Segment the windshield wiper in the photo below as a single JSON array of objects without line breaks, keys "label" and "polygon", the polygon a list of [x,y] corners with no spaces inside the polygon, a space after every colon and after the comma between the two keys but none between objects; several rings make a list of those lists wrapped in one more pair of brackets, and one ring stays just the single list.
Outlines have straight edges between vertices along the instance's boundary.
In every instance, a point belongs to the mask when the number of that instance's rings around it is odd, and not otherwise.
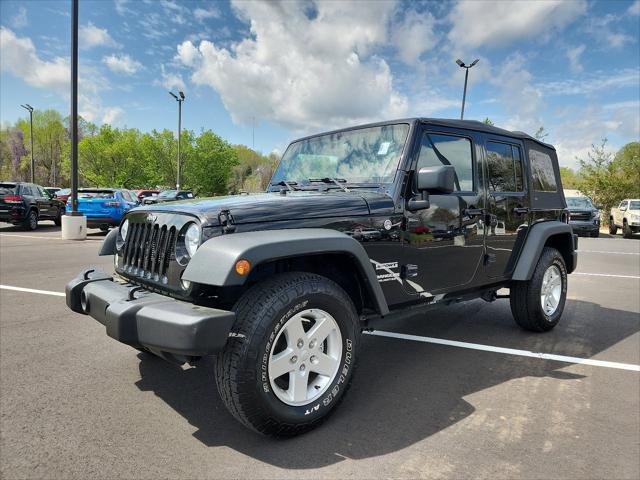
[{"label": "windshield wiper", "polygon": [[332,183],[345,192],[349,192],[350,190],[340,183],[346,183],[347,181],[348,180],[339,178],[341,179],[330,177],[326,177],[324,178],[310,178],[308,181],[311,183],[317,182],[321,182],[326,184],[330,184]]},{"label": "windshield wiper", "polygon": [[270,185],[273,186],[286,186],[290,191],[294,191],[296,190],[295,186],[298,185],[297,182],[293,181],[281,180],[283,181],[275,182],[271,182]]}]

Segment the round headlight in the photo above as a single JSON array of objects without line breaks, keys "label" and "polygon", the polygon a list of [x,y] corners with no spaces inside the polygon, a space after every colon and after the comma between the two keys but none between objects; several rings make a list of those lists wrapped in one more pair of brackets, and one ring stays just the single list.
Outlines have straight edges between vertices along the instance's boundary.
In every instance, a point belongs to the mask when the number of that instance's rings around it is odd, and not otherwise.
[{"label": "round headlight", "polygon": [[120,227],[120,234],[123,240],[126,240],[126,238],[128,230],[129,223],[128,219],[125,219],[125,220]]},{"label": "round headlight", "polygon": [[185,233],[184,240],[186,250],[188,254],[192,257],[195,253],[199,246],[200,240],[200,229],[198,225],[193,222],[187,229]]}]

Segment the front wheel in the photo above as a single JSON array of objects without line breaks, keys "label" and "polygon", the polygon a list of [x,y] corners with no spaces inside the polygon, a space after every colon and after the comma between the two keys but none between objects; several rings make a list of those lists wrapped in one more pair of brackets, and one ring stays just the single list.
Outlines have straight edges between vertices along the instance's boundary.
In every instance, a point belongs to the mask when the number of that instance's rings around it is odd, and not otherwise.
[{"label": "front wheel", "polygon": [[61,226],[62,221],[61,220],[63,214],[61,209],[59,210],[58,211],[57,216],[53,219],[55,225],[57,226]]},{"label": "front wheel", "polygon": [[610,219],[609,228],[609,232],[611,235],[615,235],[616,234],[618,229],[613,220],[614,219]]},{"label": "front wheel", "polygon": [[277,436],[291,436],[306,432],[321,423],[342,399],[351,381],[357,356],[360,336],[359,320],[351,299],[337,284],[322,276],[306,273],[286,273],[256,285],[246,292],[235,305],[236,321],[228,343],[216,362],[216,381],[222,400],[235,418],[248,427],[262,434]]},{"label": "front wheel", "polygon": [[510,302],[512,313],[517,324],[524,329],[537,332],[543,332],[553,329],[559,321],[565,305],[567,290],[567,272],[564,260],[559,251],[550,247],[545,247],[539,259],[536,267],[530,280],[513,282],[510,291]]},{"label": "front wheel", "polygon": [[633,234],[633,233],[627,222],[625,221],[623,224],[623,238],[629,239],[627,238],[632,238]]}]

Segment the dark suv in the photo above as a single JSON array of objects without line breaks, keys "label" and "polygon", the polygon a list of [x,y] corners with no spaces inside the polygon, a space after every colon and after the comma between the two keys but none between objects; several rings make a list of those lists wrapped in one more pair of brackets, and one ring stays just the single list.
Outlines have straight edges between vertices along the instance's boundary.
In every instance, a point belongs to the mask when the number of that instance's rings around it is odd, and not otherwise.
[{"label": "dark suv", "polygon": [[476,298],[496,301],[498,289],[507,288],[515,322],[529,332],[550,331],[559,322],[566,301],[567,277],[577,266],[577,238],[570,228],[555,149],[521,132],[511,132],[478,122],[416,118],[367,125],[303,138],[290,144],[275,172],[268,192],[137,208],[128,213],[120,226],[106,237],[100,255],[114,255],[116,277],[95,269],[85,269],[65,287],[68,307],[91,316],[106,326],[108,336],[176,363],[193,362],[206,355],[217,354],[216,381],[222,400],[236,419],[260,433],[285,436],[299,434],[319,424],[344,396],[360,353],[362,331],[404,314]]},{"label": "dark suv", "polygon": [[61,226],[61,218],[65,210],[65,204],[54,198],[41,186],[29,183],[19,182],[0,182],[0,221],[22,226],[28,230],[36,230],[39,220],[52,220],[57,226]]},{"label": "dark suv", "polygon": [[593,205],[592,201],[588,197],[580,196],[566,196],[567,205],[570,215],[570,223],[575,233],[581,233],[586,234],[592,237],[599,237],[601,217],[600,209]]},{"label": "dark suv", "polygon": [[166,190],[161,192],[157,195],[146,197],[143,200],[143,204],[151,204],[191,199],[195,198],[194,194],[190,191],[180,190]]}]

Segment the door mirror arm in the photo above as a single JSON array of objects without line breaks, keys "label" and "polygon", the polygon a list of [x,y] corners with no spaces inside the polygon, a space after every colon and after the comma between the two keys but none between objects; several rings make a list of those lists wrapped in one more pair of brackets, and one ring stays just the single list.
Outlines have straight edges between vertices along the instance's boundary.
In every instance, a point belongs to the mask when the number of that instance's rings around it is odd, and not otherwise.
[{"label": "door mirror arm", "polygon": [[408,200],[407,205],[407,209],[412,212],[415,211],[430,208],[430,204],[429,195],[428,191],[424,190],[417,195]]}]

